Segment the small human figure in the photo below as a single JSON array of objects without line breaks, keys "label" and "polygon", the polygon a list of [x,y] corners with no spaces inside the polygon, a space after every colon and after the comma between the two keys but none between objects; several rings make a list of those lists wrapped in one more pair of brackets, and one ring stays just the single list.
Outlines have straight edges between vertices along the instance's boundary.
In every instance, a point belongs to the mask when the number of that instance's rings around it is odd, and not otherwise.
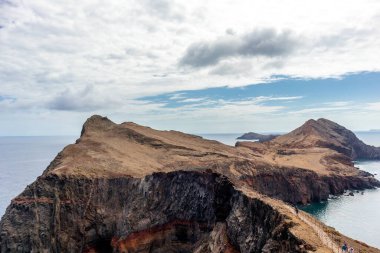
[{"label": "small human figure", "polygon": [[342,246],[342,252],[347,252],[348,248],[346,242],[344,242]]},{"label": "small human figure", "polygon": [[295,211],[298,216],[299,211],[296,205],[295,207]]},{"label": "small human figure", "polygon": [[354,253],[354,248],[352,247],[349,248],[349,253]]}]

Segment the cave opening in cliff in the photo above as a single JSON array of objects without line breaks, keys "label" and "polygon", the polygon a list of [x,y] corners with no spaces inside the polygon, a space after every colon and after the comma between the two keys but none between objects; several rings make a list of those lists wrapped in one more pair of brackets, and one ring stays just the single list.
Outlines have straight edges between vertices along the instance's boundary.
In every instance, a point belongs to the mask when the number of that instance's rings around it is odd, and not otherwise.
[{"label": "cave opening in cliff", "polygon": [[111,239],[108,239],[102,238],[98,240],[97,240],[93,246],[92,248],[93,250],[89,252],[104,253],[111,253],[113,252],[113,248],[111,244]]},{"label": "cave opening in cliff", "polygon": [[217,179],[218,183],[214,185],[215,199],[213,204],[213,206],[214,204],[216,221],[225,221],[231,210],[231,205],[230,201],[232,197],[234,190],[232,185],[229,180],[223,177],[218,177]]}]

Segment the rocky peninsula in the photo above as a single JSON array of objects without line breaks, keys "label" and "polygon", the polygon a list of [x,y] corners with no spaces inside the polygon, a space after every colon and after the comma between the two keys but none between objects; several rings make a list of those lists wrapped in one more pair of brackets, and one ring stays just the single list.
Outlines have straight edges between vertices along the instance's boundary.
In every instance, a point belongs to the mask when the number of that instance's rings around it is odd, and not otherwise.
[{"label": "rocky peninsula", "polygon": [[[95,115],[88,119],[83,126],[81,136],[75,143],[64,148],[56,157],[40,177],[11,202],[0,222],[0,252],[195,252],[199,253],[238,252],[334,252],[334,245],[346,241],[362,252],[380,252],[376,249],[351,239],[303,214],[297,214],[289,204],[305,203],[327,199],[330,194],[339,194],[348,189],[361,189],[377,187],[380,183],[370,174],[354,168],[352,160],[362,158],[376,159],[380,157],[380,149],[363,144],[352,132],[333,122],[323,119],[311,120],[292,132],[263,143],[239,142],[233,147],[199,137],[175,131],[159,131],[129,122],[117,124],[104,117]],[[311,224],[318,224],[318,230]]]}]

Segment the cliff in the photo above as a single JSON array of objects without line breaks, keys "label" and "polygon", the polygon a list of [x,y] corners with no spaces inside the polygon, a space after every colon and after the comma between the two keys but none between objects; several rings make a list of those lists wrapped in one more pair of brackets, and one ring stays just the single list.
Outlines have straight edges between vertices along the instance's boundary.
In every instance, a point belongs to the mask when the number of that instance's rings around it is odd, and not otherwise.
[{"label": "cliff", "polygon": [[[12,201],[0,223],[0,252],[214,252],[304,252],[312,250],[318,252],[331,252],[330,248],[324,244],[316,231],[291,211],[291,207],[280,200],[294,203],[316,201],[327,198],[330,193],[337,194],[348,188],[369,188],[380,184],[372,176],[356,169],[344,156],[333,157],[340,154],[334,150],[317,147],[320,151],[316,156],[326,155],[332,165],[322,164],[317,168],[302,162],[307,153],[291,153],[296,151],[288,149],[278,153],[276,147],[281,146],[280,142],[260,143],[250,146],[232,147],[196,136],[173,131],[159,131],[132,123],[116,124],[102,116],[94,116],[85,121],[80,138],[75,143],[64,148],[51,163],[41,176]],[[380,252],[375,249],[359,243],[359,248],[368,252]],[[286,160],[286,156],[294,156],[294,159]],[[340,234],[339,238],[349,239]]]},{"label": "cliff", "polygon": [[[287,224],[284,218],[270,206],[258,200],[252,199],[235,190],[226,178],[210,173],[184,172],[172,172],[168,173],[156,173],[143,178],[125,178],[103,179],[74,178],[68,179],[50,175],[29,186],[22,195],[16,198],[8,209],[8,214],[2,222],[1,251],[34,252],[95,252],[128,252],[211,252],[210,248],[221,248],[221,252],[260,252],[265,249],[269,252],[286,252],[299,249],[303,242],[287,231]],[[16,224],[16,220],[23,220],[21,227]]]},{"label": "cliff", "polygon": [[293,203],[326,200],[329,194],[341,194],[346,189],[362,189],[380,185],[367,173],[354,168],[353,159],[377,159],[379,148],[366,145],[347,129],[331,121],[324,119],[310,120],[290,133],[279,136],[272,140],[264,143],[239,142],[235,145],[240,148],[245,148],[250,150],[259,157],[272,164],[272,170],[261,173],[256,173],[254,177],[245,174],[244,179],[255,189],[270,196],[278,198]]}]

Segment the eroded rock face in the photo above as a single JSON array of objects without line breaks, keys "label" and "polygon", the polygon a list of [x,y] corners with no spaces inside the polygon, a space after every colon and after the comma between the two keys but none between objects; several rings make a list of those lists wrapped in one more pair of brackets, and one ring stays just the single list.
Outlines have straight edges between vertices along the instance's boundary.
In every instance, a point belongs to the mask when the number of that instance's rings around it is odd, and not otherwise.
[{"label": "eroded rock face", "polygon": [[[313,234],[310,228],[303,227],[301,235],[290,220],[294,218],[283,202],[278,203],[269,196],[293,203],[304,203],[326,199],[329,194],[338,194],[349,188],[358,189],[379,186],[379,182],[370,175],[357,170],[348,156],[326,147],[315,147],[315,140],[325,139],[315,135],[314,125],[290,138],[281,136],[269,142],[243,144],[233,147],[199,137],[174,131],[160,131],[130,123],[117,124],[104,117],[94,115],[83,126],[81,137],[76,143],[65,147],[37,180],[26,188],[24,192],[14,199],[0,222],[0,252],[156,252],[188,252],[205,253],[228,252],[302,252],[319,244],[318,239],[303,235],[305,229]],[[257,192],[267,195],[264,199]],[[333,141],[333,145],[342,145]]]},{"label": "eroded rock face", "polygon": [[[62,178],[54,176],[41,177],[26,189],[24,193],[13,200],[0,224],[0,252],[290,252],[301,252],[300,247],[301,243],[288,230],[290,224],[285,222],[284,218],[270,206],[258,200],[251,199],[234,189],[227,179],[214,173],[174,172],[170,173],[158,173],[142,178],[94,179]],[[223,242],[223,246],[218,243]]]},{"label": "eroded rock face", "polygon": [[324,176],[308,170],[292,168],[293,169],[285,168],[271,168],[270,170],[262,168],[258,170],[254,176],[246,175],[241,177],[241,180],[245,182],[257,191],[269,196],[294,204],[305,204],[315,202],[324,201],[328,199],[329,195],[336,195],[343,194],[345,190],[349,189],[362,190],[372,188],[376,186],[380,188],[380,183],[374,178],[370,176],[364,177],[334,176]]}]

